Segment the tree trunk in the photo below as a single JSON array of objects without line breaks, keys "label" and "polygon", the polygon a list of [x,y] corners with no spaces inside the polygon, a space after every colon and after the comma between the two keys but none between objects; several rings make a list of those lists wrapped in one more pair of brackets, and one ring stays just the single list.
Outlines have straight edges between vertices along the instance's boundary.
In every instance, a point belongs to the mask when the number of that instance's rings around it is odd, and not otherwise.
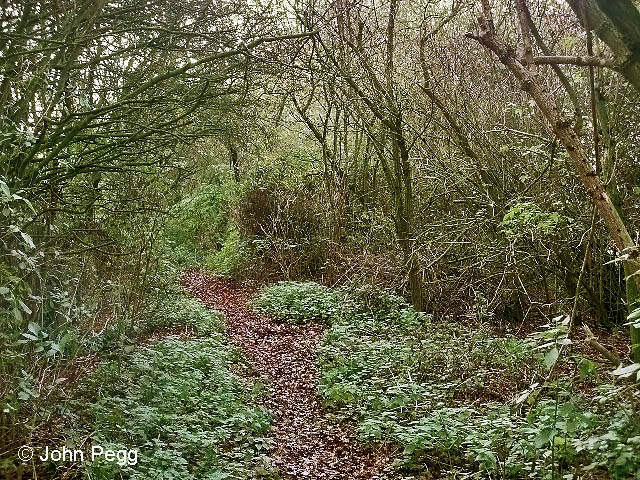
[{"label": "tree trunk", "polygon": [[[591,164],[576,132],[569,121],[562,116],[555,98],[546,88],[542,79],[537,73],[534,66],[528,62],[526,58],[518,59],[513,48],[506,44],[496,32],[488,0],[482,0],[484,15],[479,18],[480,36],[468,35],[477,40],[488,49],[496,54],[500,61],[507,67],[520,83],[522,88],[535,102],[551,130],[565,147],[573,163],[578,176],[592,200],[619,253],[625,255],[624,266],[626,274],[629,279],[627,283],[627,296],[628,308],[632,311],[633,305],[637,303],[640,290],[640,276],[631,274],[640,270],[638,262],[638,249],[631,237],[618,211],[612,201],[603,183]],[[640,329],[631,327],[631,340],[635,359],[640,359]]]},{"label": "tree trunk", "polygon": [[640,41],[640,13],[632,0],[566,0],[577,16],[585,29],[594,31],[599,38],[608,46],[615,56],[617,65],[616,70],[620,73],[633,85],[636,90],[640,91],[640,59],[637,52]]}]

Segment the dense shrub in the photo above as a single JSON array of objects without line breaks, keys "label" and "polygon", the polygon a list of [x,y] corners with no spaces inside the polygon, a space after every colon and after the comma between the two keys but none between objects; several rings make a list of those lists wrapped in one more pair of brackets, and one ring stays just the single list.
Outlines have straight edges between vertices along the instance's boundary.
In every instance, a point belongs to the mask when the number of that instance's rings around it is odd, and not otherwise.
[{"label": "dense shrub", "polygon": [[194,265],[202,261],[206,251],[219,250],[222,246],[230,227],[228,223],[229,211],[229,187],[223,177],[214,184],[207,184],[201,185],[192,193],[172,207],[170,217],[167,221],[164,232],[164,241],[173,259],[184,265]]},{"label": "dense shrub", "polygon": [[246,250],[254,265],[250,273],[254,276],[278,276],[282,278],[305,277],[318,274],[323,266],[325,259],[321,241],[326,237],[325,210],[318,192],[318,185],[310,180],[312,172],[309,167],[310,159],[301,152],[282,152],[273,162],[265,160],[258,162],[247,174],[238,187],[232,208],[233,221],[242,237],[251,248]]},{"label": "dense shrub", "polygon": [[202,266],[222,275],[237,276],[246,271],[252,259],[253,255],[252,249],[242,238],[237,230],[234,229],[229,231],[225,238],[221,248],[217,251],[213,250],[208,251],[202,262]]}]

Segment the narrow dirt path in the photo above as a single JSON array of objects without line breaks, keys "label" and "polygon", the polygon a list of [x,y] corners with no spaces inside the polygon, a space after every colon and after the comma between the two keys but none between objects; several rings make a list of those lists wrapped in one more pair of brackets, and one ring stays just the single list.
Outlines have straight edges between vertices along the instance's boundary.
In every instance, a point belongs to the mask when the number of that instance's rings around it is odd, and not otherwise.
[{"label": "narrow dirt path", "polygon": [[224,314],[227,332],[233,342],[240,348],[267,385],[266,407],[270,410],[274,418],[271,434],[276,444],[272,456],[283,479],[345,479],[371,479],[384,480],[392,478],[389,456],[383,451],[373,451],[364,449],[357,444],[352,426],[331,422],[323,410],[316,390],[317,378],[315,355],[324,327],[318,324],[296,325],[282,324],[252,311],[248,304],[251,295],[247,289],[223,279],[196,272],[187,272],[180,278],[184,288],[206,305]]}]

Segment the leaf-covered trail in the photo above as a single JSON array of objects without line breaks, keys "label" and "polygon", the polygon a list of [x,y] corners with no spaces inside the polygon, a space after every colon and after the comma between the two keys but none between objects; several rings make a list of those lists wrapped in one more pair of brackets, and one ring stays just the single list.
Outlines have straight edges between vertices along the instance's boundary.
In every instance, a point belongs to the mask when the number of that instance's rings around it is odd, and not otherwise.
[{"label": "leaf-covered trail", "polygon": [[181,280],[184,287],[206,305],[224,314],[227,332],[232,341],[240,348],[267,385],[266,406],[273,415],[272,437],[275,442],[272,457],[283,479],[392,479],[389,457],[382,451],[369,451],[358,445],[352,427],[337,423],[328,418],[322,407],[316,390],[317,378],[315,355],[324,327],[318,324],[296,325],[282,324],[252,311],[249,306],[250,293],[247,289],[220,278],[196,272],[184,273]]}]

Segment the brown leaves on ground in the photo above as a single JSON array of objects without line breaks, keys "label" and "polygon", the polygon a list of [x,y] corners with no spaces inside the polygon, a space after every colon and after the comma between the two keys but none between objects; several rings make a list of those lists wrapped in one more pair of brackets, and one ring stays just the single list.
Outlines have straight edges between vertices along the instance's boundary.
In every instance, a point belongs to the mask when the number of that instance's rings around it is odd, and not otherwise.
[{"label": "brown leaves on ground", "polygon": [[272,457],[283,479],[389,479],[393,477],[388,453],[382,450],[374,451],[365,448],[357,442],[352,426],[333,422],[322,407],[316,388],[318,375],[315,363],[316,351],[325,327],[319,324],[294,325],[280,323],[252,311],[249,305],[250,293],[246,288],[224,279],[197,272],[189,272],[182,276],[181,281],[185,289],[209,307],[217,310],[224,314],[227,333],[234,344],[240,348],[267,386],[266,406],[273,415],[272,436],[275,442]]}]

